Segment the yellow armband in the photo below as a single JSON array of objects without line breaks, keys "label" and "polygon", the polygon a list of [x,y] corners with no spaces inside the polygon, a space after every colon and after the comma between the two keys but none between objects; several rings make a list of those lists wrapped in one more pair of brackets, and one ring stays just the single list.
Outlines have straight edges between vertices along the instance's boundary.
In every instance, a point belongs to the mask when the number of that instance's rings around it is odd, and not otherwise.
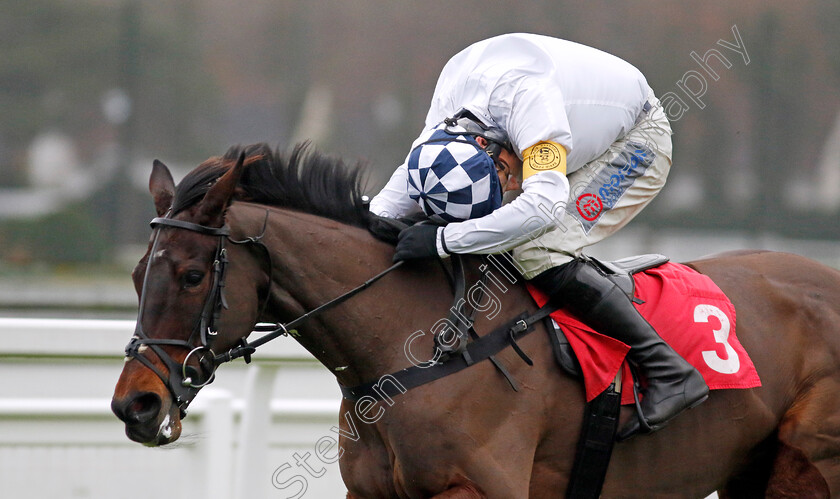
[{"label": "yellow armband", "polygon": [[535,144],[523,151],[523,180],[536,173],[547,171],[557,171],[565,175],[566,173],[566,151],[564,147],[557,143],[549,141],[543,141]]}]

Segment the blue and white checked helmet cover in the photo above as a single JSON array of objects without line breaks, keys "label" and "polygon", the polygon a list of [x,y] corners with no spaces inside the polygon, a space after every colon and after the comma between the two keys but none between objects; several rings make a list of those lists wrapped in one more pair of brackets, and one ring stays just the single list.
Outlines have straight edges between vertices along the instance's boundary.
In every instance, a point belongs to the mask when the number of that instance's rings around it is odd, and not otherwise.
[{"label": "blue and white checked helmet cover", "polygon": [[468,135],[454,135],[444,130],[446,124],[442,124],[436,128],[428,131],[417,141],[421,143],[410,152],[407,164],[408,172],[408,195],[419,204],[427,216],[438,215],[449,222],[456,222],[483,217],[501,206],[502,197],[497,173],[493,160],[477,143],[473,137]]}]

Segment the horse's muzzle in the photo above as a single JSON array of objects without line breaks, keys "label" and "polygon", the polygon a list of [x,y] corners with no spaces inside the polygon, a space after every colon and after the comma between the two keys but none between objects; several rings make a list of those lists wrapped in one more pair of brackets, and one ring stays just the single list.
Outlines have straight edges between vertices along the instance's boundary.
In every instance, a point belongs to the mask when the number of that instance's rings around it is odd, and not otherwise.
[{"label": "horse's muzzle", "polygon": [[151,392],[141,392],[131,397],[123,399],[113,399],[111,405],[112,412],[126,425],[125,434],[132,440],[145,445],[154,446],[166,444],[177,439],[180,433],[180,422],[167,410],[163,410],[163,402],[158,394]]}]

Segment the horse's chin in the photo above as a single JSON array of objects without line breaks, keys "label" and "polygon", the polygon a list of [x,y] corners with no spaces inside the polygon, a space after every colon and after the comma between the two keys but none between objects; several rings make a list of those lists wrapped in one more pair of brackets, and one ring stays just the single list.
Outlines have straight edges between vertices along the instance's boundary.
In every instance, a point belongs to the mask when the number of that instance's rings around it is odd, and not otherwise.
[{"label": "horse's chin", "polygon": [[180,438],[182,427],[177,407],[173,407],[169,412],[163,413],[163,416],[159,418],[155,425],[126,425],[126,434],[128,438],[145,446],[150,447],[156,447],[168,444],[173,442]]}]

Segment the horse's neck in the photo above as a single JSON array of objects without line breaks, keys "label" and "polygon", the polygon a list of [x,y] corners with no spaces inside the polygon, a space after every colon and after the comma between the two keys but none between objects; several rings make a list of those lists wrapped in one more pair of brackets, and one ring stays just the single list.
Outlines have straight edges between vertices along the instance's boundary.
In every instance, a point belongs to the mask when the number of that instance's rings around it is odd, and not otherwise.
[{"label": "horse's neck", "polygon": [[[336,375],[343,384],[356,384],[404,367],[408,364],[404,351],[404,345],[408,337],[417,330],[429,331],[432,325],[449,306],[452,298],[440,267],[432,263],[392,272],[361,293],[307,321],[298,328],[298,341]],[[392,264],[393,248],[376,240],[365,230],[315,216],[282,210],[272,210],[264,242],[272,253],[273,273],[272,292],[265,320],[287,322],[360,285]]]},{"label": "horse's neck", "polygon": [[[349,300],[307,321],[298,328],[298,341],[338,377],[344,385],[358,384],[407,367],[415,360],[424,361],[432,357],[434,349],[433,326],[449,316],[453,295],[439,262],[431,260],[424,263],[410,263],[393,272]],[[264,241],[272,255],[272,290],[265,321],[288,322],[360,285],[392,264],[393,248],[375,239],[365,230],[316,216],[272,208]],[[467,300],[480,301],[482,313],[477,314],[476,327],[481,331],[491,330],[502,320],[519,313],[532,304],[518,285],[510,282],[501,266],[488,265],[490,277],[483,282],[487,292],[475,294],[467,293]],[[478,269],[470,268],[468,272],[473,283]],[[410,360],[405,351],[409,342],[414,358]],[[261,215],[251,217],[263,221],[264,208]]]}]

